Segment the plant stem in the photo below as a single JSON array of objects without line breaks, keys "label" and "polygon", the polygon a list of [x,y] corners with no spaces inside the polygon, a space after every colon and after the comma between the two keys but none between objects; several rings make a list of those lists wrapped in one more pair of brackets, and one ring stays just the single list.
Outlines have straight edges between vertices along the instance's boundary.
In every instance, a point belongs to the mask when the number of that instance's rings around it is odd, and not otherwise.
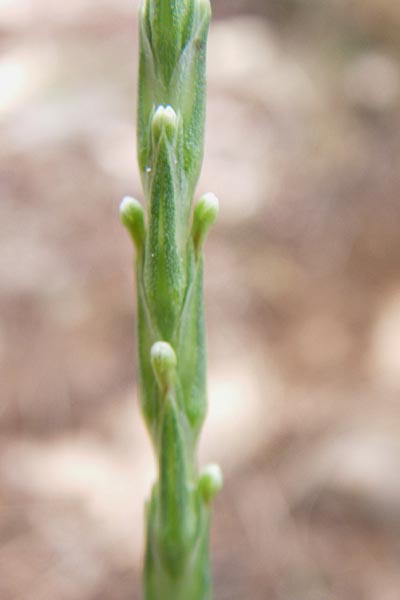
[{"label": "plant stem", "polygon": [[207,231],[217,216],[218,202],[213,194],[205,194],[197,204],[191,219],[191,205],[202,162],[205,106],[205,66],[207,34],[211,11],[209,0],[144,0],[139,13],[140,47],[137,122],[138,159],[146,203],[146,215],[137,200],[127,197],[121,203],[121,219],[131,235],[136,251],[135,261],[137,294],[137,353],[141,409],[153,444],[159,475],[146,506],[147,537],[143,580],[145,600],[207,600],[211,599],[208,548],[211,498],[222,485],[222,474],[216,465],[211,465],[198,474],[196,460],[197,443],[206,412],[206,380],[202,282],[203,262],[202,247]]}]

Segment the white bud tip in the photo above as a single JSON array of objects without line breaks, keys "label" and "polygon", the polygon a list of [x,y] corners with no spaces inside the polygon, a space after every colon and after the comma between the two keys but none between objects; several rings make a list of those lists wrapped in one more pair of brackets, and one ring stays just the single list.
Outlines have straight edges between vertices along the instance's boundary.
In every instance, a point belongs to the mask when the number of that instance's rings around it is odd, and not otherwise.
[{"label": "white bud tip", "polygon": [[151,348],[151,360],[154,368],[159,375],[169,372],[176,367],[176,356],[174,351],[172,347],[169,343],[161,341],[157,341]]},{"label": "white bud tip", "polygon": [[121,201],[119,207],[119,211],[121,216],[125,216],[129,215],[132,210],[132,209],[136,211],[137,209],[141,209],[141,205],[139,201],[134,198],[129,196],[125,196]]},{"label": "white bud tip", "polygon": [[153,121],[153,125],[160,126],[163,124],[174,127],[176,126],[177,119],[177,115],[174,109],[169,105],[165,106],[159,105],[156,110],[154,114]]},{"label": "white bud tip", "polygon": [[199,478],[199,490],[205,502],[209,502],[215,495],[219,491],[220,491],[223,485],[223,478],[222,473],[220,467],[216,464],[210,464],[202,469]]},{"label": "white bud tip", "polygon": [[223,477],[221,469],[219,465],[214,463],[206,466],[202,469],[201,474],[208,477],[214,484],[216,488],[221,489],[223,481]]},{"label": "white bud tip", "polygon": [[211,210],[216,213],[218,213],[219,207],[219,201],[217,197],[214,193],[210,192],[205,194],[201,197],[200,201],[203,205],[205,209],[210,210]]}]

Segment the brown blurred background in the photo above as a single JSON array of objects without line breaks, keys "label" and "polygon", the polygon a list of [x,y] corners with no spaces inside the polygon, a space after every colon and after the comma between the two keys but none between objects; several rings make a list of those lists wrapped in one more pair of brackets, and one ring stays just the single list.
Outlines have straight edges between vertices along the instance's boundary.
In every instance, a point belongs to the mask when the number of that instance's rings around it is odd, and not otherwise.
[{"label": "brown blurred background", "polygon": [[[208,326],[210,410],[201,445],[201,461],[219,461],[225,473],[226,486],[216,501],[212,536],[215,600],[400,600],[400,73],[399,0],[215,0],[208,59],[208,109],[205,162],[198,192],[213,191],[221,198],[220,217],[207,243],[205,283]],[[125,193],[142,198],[135,157],[136,0],[2,0],[0,7],[0,286],[0,600],[135,600],[139,598],[143,503],[153,479],[152,457],[136,402],[134,333],[135,313],[130,244],[118,221],[118,202]]]}]

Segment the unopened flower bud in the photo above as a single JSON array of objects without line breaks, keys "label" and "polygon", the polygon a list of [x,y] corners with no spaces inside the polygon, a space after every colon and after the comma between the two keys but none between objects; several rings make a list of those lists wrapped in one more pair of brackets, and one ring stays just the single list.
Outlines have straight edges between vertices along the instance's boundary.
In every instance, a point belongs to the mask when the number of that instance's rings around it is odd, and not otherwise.
[{"label": "unopened flower bud", "polygon": [[198,484],[198,488],[201,495],[203,499],[206,503],[210,502],[217,492],[220,491],[223,485],[223,478],[221,470],[218,464],[210,464],[203,468],[199,476]]},{"label": "unopened flower bud", "polygon": [[162,341],[158,341],[151,347],[151,362],[155,376],[159,385],[161,391],[164,395],[172,385],[174,380],[177,361],[175,353],[172,347],[169,343]]},{"label": "unopened flower bud", "polygon": [[171,141],[175,133],[177,126],[178,119],[175,110],[169,105],[165,106],[159,105],[156,110],[153,116],[152,123],[152,129],[155,140],[158,140],[161,135],[164,130]]},{"label": "unopened flower bud", "polygon": [[119,207],[120,217],[121,222],[129,232],[137,250],[139,251],[142,247],[145,235],[145,225],[143,208],[137,200],[129,196],[125,196],[122,200]]},{"label": "unopened flower bud", "polygon": [[212,193],[207,193],[198,202],[195,207],[193,216],[192,235],[196,256],[201,250],[201,248],[208,230],[215,221],[219,210],[219,203],[217,197]]}]

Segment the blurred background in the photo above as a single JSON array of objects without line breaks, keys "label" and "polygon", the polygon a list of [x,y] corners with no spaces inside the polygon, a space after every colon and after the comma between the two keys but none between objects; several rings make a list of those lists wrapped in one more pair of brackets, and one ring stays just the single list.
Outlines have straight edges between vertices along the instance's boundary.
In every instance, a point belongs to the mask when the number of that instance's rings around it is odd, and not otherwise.
[{"label": "blurred background", "polygon": [[[225,474],[225,486],[215,503],[212,537],[215,600],[399,600],[400,588],[400,68],[400,3],[396,0],[214,0],[208,59],[208,105],[205,159],[198,192],[215,191],[221,202],[220,217],[206,245],[205,295],[208,326],[209,413],[201,443],[201,463],[218,460]],[[2,0],[0,8],[0,287],[0,600],[137,600],[140,596],[143,506],[155,473],[151,453],[137,406],[135,372],[135,308],[130,243],[118,220],[118,203],[125,193],[142,198],[135,157],[136,15],[138,0]]]}]

